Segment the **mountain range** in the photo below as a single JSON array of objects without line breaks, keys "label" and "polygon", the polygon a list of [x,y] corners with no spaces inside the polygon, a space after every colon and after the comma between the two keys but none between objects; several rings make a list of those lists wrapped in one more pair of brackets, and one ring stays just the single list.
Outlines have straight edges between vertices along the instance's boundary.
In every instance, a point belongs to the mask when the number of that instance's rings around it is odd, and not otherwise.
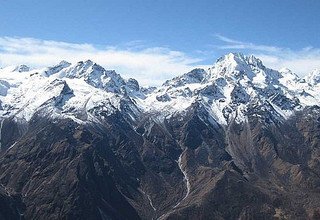
[{"label": "mountain range", "polygon": [[0,219],[204,219],[320,219],[320,70],[315,70],[303,79],[288,69],[274,70],[267,67],[258,58],[237,53],[231,53],[219,58],[210,69],[195,69],[167,81],[157,87],[142,87],[134,78],[124,79],[113,70],[107,70],[90,60],[72,64],[64,61],[54,66],[40,69],[32,69],[25,65],[5,67],[0,70]]}]

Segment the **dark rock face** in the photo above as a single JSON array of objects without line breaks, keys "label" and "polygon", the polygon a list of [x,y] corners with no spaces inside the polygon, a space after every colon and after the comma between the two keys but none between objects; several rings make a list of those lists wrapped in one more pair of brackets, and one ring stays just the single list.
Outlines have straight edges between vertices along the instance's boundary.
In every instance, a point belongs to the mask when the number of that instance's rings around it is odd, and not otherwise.
[{"label": "dark rock face", "polygon": [[0,137],[1,143],[1,147],[0,156],[3,152],[4,154],[4,150],[15,144],[16,140],[17,140],[26,132],[27,128],[26,122],[24,121],[18,121],[14,120],[11,118],[4,118],[6,119],[2,119],[0,125],[1,125],[0,128],[1,139]]},{"label": "dark rock face", "polygon": [[27,219],[100,219],[102,215],[106,218],[121,219],[138,219],[138,215],[118,190],[113,180],[110,166],[119,166],[114,159],[109,160],[105,157],[112,157],[113,153],[109,151],[108,140],[70,121],[62,121],[56,124],[37,118],[31,122],[28,132],[20,139],[18,143],[5,154],[2,159],[1,174],[2,181],[6,186],[11,188],[20,193],[27,208],[24,214]]},{"label": "dark rock face", "polygon": [[140,87],[138,81],[132,78],[129,78],[127,84],[127,85],[131,90],[135,91],[139,91],[140,89]]},{"label": "dark rock face", "polygon": [[247,121],[240,123],[231,120],[228,126],[222,126],[215,122],[203,106],[196,103],[183,114],[174,115],[160,122],[155,115],[144,115],[135,121],[131,121],[122,113],[118,112],[101,118],[99,124],[78,124],[74,121],[65,119],[56,120],[36,116],[27,124],[15,123],[9,120],[5,121],[1,133],[2,148],[0,162],[0,212],[0,219],[319,219],[320,213],[320,110],[316,106],[297,113],[287,121],[279,122],[270,117],[267,121],[258,116],[264,114],[258,109],[252,109]]},{"label": "dark rock face", "polygon": [[15,220],[24,219],[24,217],[20,215],[19,209],[21,208],[19,202],[19,197],[15,195],[11,195],[9,191],[11,191],[10,190],[1,185],[0,188],[0,219],[3,220],[10,219]]}]

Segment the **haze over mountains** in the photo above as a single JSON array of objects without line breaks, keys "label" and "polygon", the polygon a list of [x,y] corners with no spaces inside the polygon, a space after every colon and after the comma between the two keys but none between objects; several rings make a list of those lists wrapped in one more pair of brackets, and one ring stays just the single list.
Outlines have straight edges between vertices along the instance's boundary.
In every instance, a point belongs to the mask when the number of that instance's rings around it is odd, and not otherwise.
[{"label": "haze over mountains", "polygon": [[141,87],[136,79],[124,79],[113,70],[107,70],[90,60],[73,64],[63,61],[55,66],[32,71],[28,66],[7,67],[0,70],[0,201],[0,219],[216,219],[317,219],[320,215],[320,105],[320,70],[315,70],[303,79],[288,69],[274,70],[267,68],[258,58],[237,53],[232,53],[219,58],[209,70],[196,69],[167,81],[158,87]]}]

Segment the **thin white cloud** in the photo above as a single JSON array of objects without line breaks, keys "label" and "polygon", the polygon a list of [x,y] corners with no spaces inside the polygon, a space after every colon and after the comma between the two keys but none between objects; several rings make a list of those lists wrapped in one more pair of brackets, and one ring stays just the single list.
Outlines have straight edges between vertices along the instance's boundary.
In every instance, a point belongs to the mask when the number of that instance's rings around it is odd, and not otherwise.
[{"label": "thin white cloud", "polygon": [[[197,65],[202,59],[195,57],[191,57],[180,51],[176,51],[161,47],[146,48],[141,41],[130,42],[121,47],[110,46],[102,48],[91,44],[79,44],[28,38],[0,37],[0,66],[24,64],[34,67],[42,67],[56,64],[62,60],[73,62],[90,59],[98,63],[108,69],[114,69],[123,76],[127,78],[132,77],[137,79],[143,85],[159,85],[168,79],[191,70],[197,67],[207,68],[209,65]],[[245,42],[229,38],[222,35],[214,35],[223,44],[215,47],[215,49],[222,50],[226,53],[233,51],[253,54],[261,59],[267,67],[278,69],[286,67],[292,70],[297,74],[302,76],[309,73],[316,68],[320,68],[320,48],[306,47],[296,51],[291,49]],[[207,51],[199,53],[200,57],[205,57],[209,60],[213,59],[215,55],[210,51]]]},{"label": "thin white cloud", "polygon": [[266,66],[276,69],[280,69],[285,67],[290,69],[300,76],[303,76],[309,73],[313,70],[320,67],[320,48],[306,47],[299,50],[294,50],[287,48],[283,48],[274,46],[266,45],[256,44],[249,42],[245,42],[226,37],[220,34],[216,34],[214,37],[225,44],[216,46],[214,47],[221,50],[232,50],[243,51],[246,53],[250,53],[256,56],[261,59]]},{"label": "thin white cloud", "polygon": [[142,85],[158,85],[164,82],[165,80],[188,71],[198,66],[197,64],[201,59],[187,56],[185,53],[160,47],[152,48],[142,48],[139,42],[128,43],[126,49],[115,47],[106,47],[102,49],[90,44],[78,44],[53,41],[49,41],[31,38],[24,38],[0,37],[0,66],[24,64],[34,67],[42,67],[56,64],[62,60],[66,60],[70,62],[77,62],[81,60],[85,60],[90,59],[105,67],[107,69],[114,69],[126,78],[132,77],[136,78]]},{"label": "thin white cloud", "polygon": [[282,48],[277,47],[273,46],[263,45],[258,45],[253,43],[240,41],[226,37],[220,34],[216,34],[215,37],[220,40],[228,44],[217,47],[220,49],[247,49],[259,51],[272,52],[277,52],[282,50]]}]

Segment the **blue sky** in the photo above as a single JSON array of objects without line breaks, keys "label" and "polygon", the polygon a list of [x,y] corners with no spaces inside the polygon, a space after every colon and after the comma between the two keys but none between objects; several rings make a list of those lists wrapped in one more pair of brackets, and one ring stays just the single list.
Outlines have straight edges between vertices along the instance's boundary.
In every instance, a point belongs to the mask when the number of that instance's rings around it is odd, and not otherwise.
[{"label": "blue sky", "polygon": [[32,66],[50,65],[62,59],[67,59],[71,61],[88,58],[93,59],[108,68],[113,68],[128,76],[132,75],[146,83],[160,81],[194,67],[211,65],[220,56],[229,52],[242,52],[246,54],[254,54],[261,58],[266,64],[274,68],[287,67],[302,75],[315,68],[320,68],[320,39],[318,35],[320,31],[320,0],[272,0],[264,1],[244,0],[240,1],[236,0],[121,0],[53,0],[49,1],[33,0],[0,0],[0,65],[16,64],[25,62]]}]

